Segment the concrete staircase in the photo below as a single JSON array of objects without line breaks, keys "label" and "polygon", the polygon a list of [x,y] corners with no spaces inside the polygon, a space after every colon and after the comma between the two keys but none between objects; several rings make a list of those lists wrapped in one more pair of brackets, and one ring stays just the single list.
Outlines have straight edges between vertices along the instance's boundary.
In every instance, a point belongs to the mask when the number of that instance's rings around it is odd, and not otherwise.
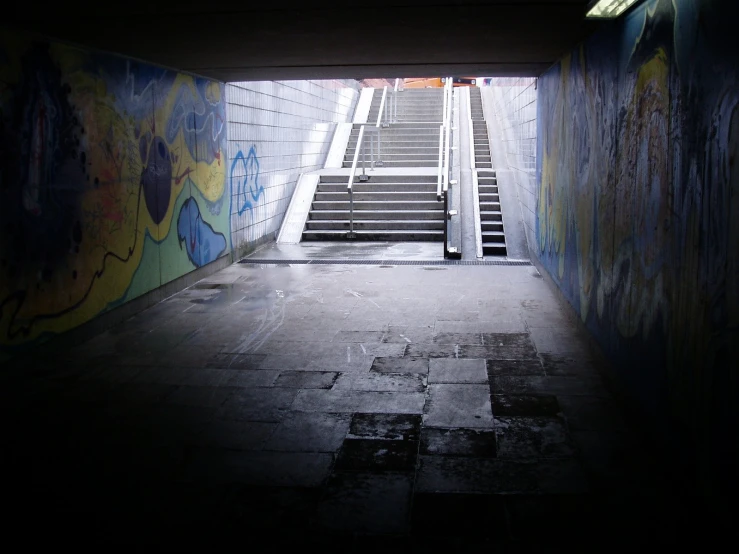
[{"label": "concrete staircase", "polygon": [[[398,93],[397,118],[393,125],[381,129],[382,146],[379,167],[435,167],[438,162],[439,127],[442,123],[443,109],[443,89],[410,89]],[[373,129],[378,116],[382,95],[382,89],[376,89],[368,116],[368,122],[364,141],[371,141],[375,134],[367,132]],[[361,125],[355,124],[352,129],[347,150],[343,162],[343,167],[351,167],[355,151],[358,136]],[[367,148],[367,163],[370,159],[369,142]]]},{"label": "concrete staircase", "polygon": [[473,129],[475,156],[475,163],[477,171],[482,245],[483,255],[493,255],[506,256],[507,252],[501,207],[496,174],[492,167],[491,155],[487,127],[483,112],[480,89],[476,87],[470,89],[470,106]]},{"label": "concrete staircase", "polygon": [[494,172],[478,173],[478,185],[480,212],[483,255],[500,255],[505,256],[507,253],[501,208],[498,190],[497,179]]},{"label": "concrete staircase", "polygon": [[476,169],[492,169],[492,163],[486,122],[484,118],[480,90],[478,87],[470,87],[470,106],[473,130],[475,157]]},{"label": "concrete staircase", "polygon": [[[353,186],[354,196],[354,229],[357,240],[394,241],[442,241],[444,228],[443,203],[436,200],[436,176],[385,176],[375,175],[365,182],[355,182]],[[318,184],[302,237],[303,240],[338,240],[345,239],[350,226],[349,219],[350,199],[347,190],[347,178],[342,176],[322,176]]]},{"label": "concrete staircase", "polygon": [[[444,203],[436,200],[437,182],[436,171],[427,170],[438,166],[439,130],[443,116],[443,89],[411,89],[398,93],[397,116],[391,125],[381,129],[381,163],[376,171],[370,171],[370,142],[375,136],[370,130],[375,128],[382,96],[382,89],[375,89],[365,130],[367,173],[369,180],[360,182],[361,158],[353,186],[354,208],[354,240],[387,241],[444,241]],[[345,240],[350,229],[350,197],[347,191],[348,176],[322,175],[316,188],[302,235],[302,240]],[[355,154],[361,125],[355,124],[352,129],[342,166],[350,169]]]}]

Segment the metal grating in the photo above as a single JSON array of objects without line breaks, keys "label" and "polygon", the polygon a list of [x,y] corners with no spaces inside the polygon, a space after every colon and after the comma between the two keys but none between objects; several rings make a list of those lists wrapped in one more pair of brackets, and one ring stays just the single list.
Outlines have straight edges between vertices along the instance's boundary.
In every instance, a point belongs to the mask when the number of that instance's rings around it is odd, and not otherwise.
[{"label": "metal grating", "polygon": [[381,265],[404,266],[529,266],[533,264],[528,260],[377,260],[355,259],[258,259],[245,258],[238,262],[244,264],[267,265]]}]

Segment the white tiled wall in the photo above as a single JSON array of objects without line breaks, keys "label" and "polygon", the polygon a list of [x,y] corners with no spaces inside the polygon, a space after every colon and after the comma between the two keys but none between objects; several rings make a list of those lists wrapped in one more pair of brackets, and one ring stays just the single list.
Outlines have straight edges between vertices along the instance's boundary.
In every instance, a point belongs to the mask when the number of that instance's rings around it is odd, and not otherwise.
[{"label": "white tiled wall", "polygon": [[[308,81],[274,81],[229,83],[226,89],[228,128],[228,149],[232,203],[231,227],[234,251],[238,257],[278,231],[300,174],[322,168],[325,162],[337,123],[350,121],[359,95],[359,82],[352,80],[314,80]],[[244,163],[237,159],[240,151],[246,159],[253,147],[258,163],[258,173],[244,184],[246,172]],[[244,196],[238,192],[248,190],[252,207],[245,207]],[[255,200],[251,197],[252,192],[259,197]]]},{"label": "white tiled wall", "polygon": [[537,99],[536,78],[495,78],[491,79],[495,101],[495,109],[502,126],[503,141],[507,150],[509,164],[517,173],[517,182],[519,186],[519,198],[522,205],[524,222],[530,245],[534,243],[536,215],[536,171]]}]

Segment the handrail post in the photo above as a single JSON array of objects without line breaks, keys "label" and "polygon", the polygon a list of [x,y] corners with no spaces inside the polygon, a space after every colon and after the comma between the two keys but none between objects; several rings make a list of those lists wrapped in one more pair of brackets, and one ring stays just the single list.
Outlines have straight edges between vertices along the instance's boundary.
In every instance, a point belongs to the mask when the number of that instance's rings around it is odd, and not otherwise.
[{"label": "handrail post", "polygon": [[370,141],[371,151],[371,169],[374,170],[375,166],[374,142],[374,137],[371,137]]},{"label": "handrail post", "polygon": [[377,128],[377,143],[378,157],[378,161],[379,165],[384,165],[381,158],[381,128]]},{"label": "handrail post", "polygon": [[387,115],[387,96],[388,88],[386,85],[383,89],[383,94],[381,100],[380,106],[378,111],[378,115],[375,126],[377,133],[377,137],[378,145],[377,143],[378,159],[376,165],[379,167],[384,165],[381,158],[381,133],[383,114]]},{"label": "handrail post", "polygon": [[366,143],[362,143],[362,174],[363,180],[367,180],[366,171]]},{"label": "handrail post", "polygon": [[365,151],[363,142],[365,129],[365,125],[362,125],[358,136],[357,143],[354,155],[347,185],[347,189],[350,197],[350,212],[349,216],[350,229],[347,235],[347,238],[355,238],[353,226],[354,217],[353,216],[354,209],[353,188],[353,183],[355,176],[359,158],[360,150]]},{"label": "handrail post", "polygon": [[353,225],[354,221],[353,212],[354,203],[353,196],[353,189],[349,189],[350,197],[350,226],[349,235],[351,238],[354,234],[354,230]]},{"label": "handrail post", "polygon": [[437,201],[441,201],[442,193],[442,178],[443,156],[444,125],[442,124],[439,131],[439,152],[438,159],[437,182]]},{"label": "handrail post", "polygon": [[446,125],[447,120],[446,116],[447,112],[447,94],[446,90],[447,86],[445,82],[445,85],[443,93],[443,107],[442,120],[444,125]]}]

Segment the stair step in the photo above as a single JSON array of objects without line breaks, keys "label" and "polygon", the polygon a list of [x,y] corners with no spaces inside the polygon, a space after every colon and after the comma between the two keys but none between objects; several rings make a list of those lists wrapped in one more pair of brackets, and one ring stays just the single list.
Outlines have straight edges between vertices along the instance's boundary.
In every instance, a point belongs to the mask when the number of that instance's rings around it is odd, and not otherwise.
[{"label": "stair step", "polygon": [[493,202],[498,203],[499,203],[499,194],[495,193],[494,194],[484,193],[480,193],[478,192],[479,199],[481,203]]},{"label": "stair step", "polygon": [[302,240],[332,241],[339,240],[393,241],[415,241],[438,242],[443,241],[444,235],[444,230],[365,230],[359,231],[355,230],[355,236],[352,240],[346,237],[347,231],[343,230],[323,230],[321,231],[303,231]]},{"label": "stair step", "polygon": [[[384,152],[380,158],[382,165],[379,167],[386,167],[390,164],[397,164],[406,160],[409,163],[422,163],[433,166],[438,164],[438,153],[425,155],[423,154],[388,154]],[[346,157],[344,161],[347,167],[351,167],[353,160],[353,156],[351,157]],[[366,161],[368,165],[371,161],[369,155]],[[361,168],[361,158],[358,162]]]},{"label": "stair step", "polygon": [[[353,184],[353,194],[355,206],[357,202],[412,202],[427,201],[436,202],[436,190],[431,190],[420,192],[404,192],[390,191],[376,192],[360,191]],[[349,194],[346,188],[341,192],[317,192],[314,198],[314,202],[338,202],[347,201]]]},{"label": "stair step", "polygon": [[[437,123],[431,122],[400,122],[392,125],[391,127],[383,128],[383,131],[390,129],[398,129],[402,130],[415,129],[426,129],[434,127],[438,130],[439,125],[441,125],[441,121]],[[353,130],[356,129],[357,131],[363,125],[371,125],[367,123],[363,124],[359,123],[355,123],[353,126]]]},{"label": "stair step", "polygon": [[[431,183],[436,184],[437,176],[433,175],[371,175],[366,184],[382,184],[405,183]],[[348,175],[323,175],[320,179],[320,183],[346,183],[348,178]]]},{"label": "stair step", "polygon": [[481,220],[481,232],[490,231],[496,231],[503,232],[503,225],[502,221],[488,220]]},{"label": "stair step", "polygon": [[507,250],[505,244],[493,244],[483,243],[482,248],[484,255],[503,255],[503,256],[507,254]]},{"label": "stair step", "polygon": [[502,221],[502,213],[499,211],[483,211],[481,210],[480,214],[481,220],[494,221]]},{"label": "stair step", "polygon": [[[383,153],[387,151],[394,153],[406,153],[410,154],[419,153],[427,153],[431,150],[436,150],[436,154],[438,155],[438,144],[436,147],[430,146],[401,146],[396,143],[382,141],[381,150]],[[356,146],[353,145],[347,148],[347,153],[353,155],[356,150]]]},{"label": "stair step", "polygon": [[[363,193],[417,193],[436,192],[437,183],[384,183],[360,182],[356,176],[353,185],[354,194]],[[343,182],[339,183],[319,183],[317,187],[317,193],[341,193],[348,194],[347,189],[348,177],[345,177]]]},{"label": "stair step", "polygon": [[[438,166],[437,160],[430,161],[426,160],[412,160],[388,161],[384,160],[382,168],[416,167],[430,168]],[[341,166],[346,169],[351,167],[352,163],[345,161]]]},{"label": "stair step", "polygon": [[[420,219],[429,220],[434,220],[443,219],[443,203],[439,202],[439,209],[429,210],[355,210],[354,215],[355,220],[416,220]],[[340,220],[349,218],[349,208],[344,209],[312,211],[309,212],[309,220]]]},{"label": "stair step", "polygon": [[482,231],[482,239],[483,243],[496,243],[505,242],[504,232],[500,231],[489,231],[485,230],[487,231]]},{"label": "stair step", "polygon": [[[372,220],[355,219],[354,224],[354,230],[436,230],[444,228],[444,224],[443,215],[436,219],[420,220],[403,219],[395,220],[382,219]],[[350,225],[349,218],[338,220],[308,220],[306,223],[306,230],[349,230]]]},{"label": "stair step", "polygon": [[[441,203],[434,198],[429,198],[421,200],[354,200],[354,210],[432,210],[442,208]],[[336,210],[349,209],[349,198],[348,193],[343,200],[333,200],[329,201],[315,200],[312,203],[312,210]],[[491,209],[496,209],[491,205]]]}]

